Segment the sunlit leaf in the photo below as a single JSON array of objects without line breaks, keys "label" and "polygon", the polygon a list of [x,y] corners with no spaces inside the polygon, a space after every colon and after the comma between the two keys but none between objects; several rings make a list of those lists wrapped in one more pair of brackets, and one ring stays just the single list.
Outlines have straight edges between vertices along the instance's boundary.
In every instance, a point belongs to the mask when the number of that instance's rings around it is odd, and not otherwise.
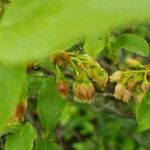
[{"label": "sunlit leaf", "polygon": [[150,88],[144,97],[141,103],[138,105],[136,113],[136,119],[138,123],[139,129],[141,131],[145,130],[150,128],[150,104],[148,103],[146,103],[150,101]]},{"label": "sunlit leaf", "polygon": [[142,56],[148,56],[149,52],[149,46],[145,39],[140,36],[139,36],[135,34],[124,34],[122,35],[117,39],[116,44],[118,48],[124,48],[126,50],[133,52]]},{"label": "sunlit leaf", "polygon": [[16,133],[10,135],[8,138],[6,142],[6,150],[32,150],[33,146],[33,141],[36,137],[36,133],[34,128],[30,125],[32,124],[26,123],[22,128],[21,130]]},{"label": "sunlit leaf", "polygon": [[150,10],[149,8],[150,4],[150,0],[131,0],[133,1],[125,0],[89,0],[85,1],[77,0],[43,0],[45,1],[37,0],[32,0],[28,1],[22,0],[13,0],[9,6],[3,17],[0,28],[0,54],[0,60],[13,62],[22,62],[37,58],[40,58],[49,55],[51,55],[59,50],[67,47],[72,45],[76,40],[83,36],[98,33],[102,34],[108,31],[117,26],[132,22],[133,23],[145,21],[150,18]]},{"label": "sunlit leaf", "polygon": [[93,36],[91,37],[87,37],[85,41],[84,48],[87,53],[94,58],[96,58],[98,55],[103,49],[105,45],[105,40],[97,36]]},{"label": "sunlit leaf", "polygon": [[53,129],[58,121],[59,116],[61,113],[64,107],[65,102],[64,102],[59,94],[55,88],[55,82],[53,78],[47,80],[45,80],[45,84],[44,84],[42,89],[40,90],[37,104],[37,108],[42,124],[45,131],[47,133]]}]

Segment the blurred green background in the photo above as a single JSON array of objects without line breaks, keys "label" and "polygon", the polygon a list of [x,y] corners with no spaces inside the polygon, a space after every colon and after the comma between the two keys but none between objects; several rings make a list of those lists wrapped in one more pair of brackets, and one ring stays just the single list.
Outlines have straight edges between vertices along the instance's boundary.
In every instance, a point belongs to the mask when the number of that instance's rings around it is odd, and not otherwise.
[{"label": "blurred green background", "polygon": [[72,149],[77,150],[150,150],[150,131],[138,132],[137,125],[136,120],[135,122],[134,116],[131,110],[131,104],[124,104],[120,102],[115,103],[111,98],[107,98],[109,102],[105,103],[103,98],[97,97],[95,101],[90,105],[76,103],[72,104],[68,103],[65,108],[63,112],[61,121],[60,125],[56,129],[56,136],[62,149],[68,150]]}]

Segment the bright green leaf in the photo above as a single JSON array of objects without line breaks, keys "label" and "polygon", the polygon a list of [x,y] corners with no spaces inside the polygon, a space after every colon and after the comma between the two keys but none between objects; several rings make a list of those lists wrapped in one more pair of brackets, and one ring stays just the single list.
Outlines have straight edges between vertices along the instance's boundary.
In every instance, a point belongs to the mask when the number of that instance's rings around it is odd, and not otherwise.
[{"label": "bright green leaf", "polygon": [[94,58],[96,58],[98,55],[103,49],[105,45],[105,40],[103,39],[101,39],[97,36],[93,36],[91,37],[87,37],[85,41],[84,48],[88,54]]},{"label": "bright green leaf", "polygon": [[24,66],[20,65],[7,65],[1,64],[0,67],[0,101],[1,105],[0,106],[0,131],[5,128],[6,125],[9,121],[14,112],[19,99],[19,97],[22,91],[22,87],[25,79],[25,71]]},{"label": "bright green leaf", "polygon": [[148,20],[150,17],[150,10],[149,8],[150,4],[150,0],[131,0],[90,0],[85,1],[77,0],[43,0],[45,1],[37,0],[32,0],[28,1],[22,0],[13,0],[4,15],[1,23],[0,30],[0,54],[0,60],[13,62],[18,62],[30,60],[40,58],[49,55],[51,55],[56,52],[60,49],[65,48],[72,45],[76,40],[82,36],[100,33],[102,34],[119,25],[131,22],[134,23]]},{"label": "bright green leaf", "polygon": [[6,142],[6,150],[32,150],[33,146],[33,141],[36,137],[36,132],[32,126],[30,125],[32,124],[26,123],[19,132],[12,134],[9,136]]},{"label": "bright green leaf", "polygon": [[150,88],[144,97],[141,103],[138,105],[136,113],[136,119],[138,123],[139,129],[141,131],[145,130],[150,128],[150,104],[148,103],[146,103],[150,101]]},{"label": "bright green leaf", "polygon": [[116,46],[119,48],[124,48],[126,50],[133,52],[142,56],[148,56],[149,52],[149,46],[145,39],[140,36],[139,36],[135,34],[124,34],[122,35],[118,38],[116,42]]},{"label": "bright green leaf", "polygon": [[47,133],[52,130],[55,126],[58,120],[59,116],[61,113],[64,107],[65,102],[63,100],[55,88],[55,80],[52,78],[50,79],[45,80],[45,82],[42,88],[39,93],[37,105],[37,108],[43,127]]}]

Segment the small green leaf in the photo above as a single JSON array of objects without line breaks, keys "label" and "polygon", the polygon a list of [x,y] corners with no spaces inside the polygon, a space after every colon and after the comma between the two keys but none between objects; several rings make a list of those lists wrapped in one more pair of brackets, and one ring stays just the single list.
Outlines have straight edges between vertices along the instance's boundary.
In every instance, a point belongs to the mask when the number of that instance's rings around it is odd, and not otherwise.
[{"label": "small green leaf", "polygon": [[53,142],[48,140],[49,139],[39,139],[36,141],[36,145],[35,150],[59,150],[60,149],[57,144]]},{"label": "small green leaf", "polygon": [[19,99],[19,97],[22,91],[22,87],[24,83],[25,77],[25,70],[24,66],[20,65],[11,65],[1,64],[0,67],[0,103],[0,131],[2,131],[5,127],[6,125],[9,121],[14,112]]},{"label": "small green leaf", "polygon": [[101,39],[97,36],[93,36],[91,37],[87,37],[85,41],[84,48],[88,54],[94,58],[96,58],[98,55],[103,49],[105,45],[105,43],[104,39]]},{"label": "small green leaf", "polygon": [[6,142],[6,150],[32,150],[33,146],[33,140],[36,138],[37,134],[36,136],[36,131],[34,129],[31,125],[32,124],[26,123],[19,132],[12,134],[9,136]]},{"label": "small green leaf", "polygon": [[55,88],[55,80],[52,78],[50,79],[45,80],[45,82],[42,88],[39,93],[37,105],[37,109],[44,129],[46,133],[48,133],[52,131],[55,126],[58,120],[58,118],[62,111],[64,107],[65,102],[64,102],[59,94]]},{"label": "small green leaf", "polygon": [[142,56],[148,56],[149,54],[149,46],[145,39],[140,36],[139,36],[135,34],[124,34],[122,35],[118,38],[116,42],[116,46],[119,48],[124,48],[124,49],[135,53]]},{"label": "small green leaf", "polygon": [[150,89],[149,89],[141,102],[137,107],[136,114],[136,118],[138,125],[139,130],[142,131],[150,128],[150,104],[146,102],[149,102],[150,100]]}]

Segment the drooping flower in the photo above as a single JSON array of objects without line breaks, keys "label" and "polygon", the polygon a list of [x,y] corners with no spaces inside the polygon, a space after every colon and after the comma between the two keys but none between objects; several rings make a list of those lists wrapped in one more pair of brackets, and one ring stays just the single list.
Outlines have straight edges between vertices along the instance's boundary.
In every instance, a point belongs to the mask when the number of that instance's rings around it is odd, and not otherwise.
[{"label": "drooping flower", "polygon": [[121,99],[124,91],[125,89],[125,85],[120,83],[119,83],[115,86],[115,91],[114,95],[117,99]]},{"label": "drooping flower", "polygon": [[117,82],[121,80],[122,76],[122,71],[117,71],[110,76],[110,81],[113,82]]},{"label": "drooping flower", "polygon": [[73,85],[73,89],[74,95],[77,100],[89,103],[91,102],[93,97],[95,93],[95,90],[93,85],[90,81],[88,82],[79,82],[75,81]]},{"label": "drooping flower", "polygon": [[131,91],[125,88],[124,89],[122,93],[122,100],[125,102],[127,102],[131,99],[132,95]]}]

